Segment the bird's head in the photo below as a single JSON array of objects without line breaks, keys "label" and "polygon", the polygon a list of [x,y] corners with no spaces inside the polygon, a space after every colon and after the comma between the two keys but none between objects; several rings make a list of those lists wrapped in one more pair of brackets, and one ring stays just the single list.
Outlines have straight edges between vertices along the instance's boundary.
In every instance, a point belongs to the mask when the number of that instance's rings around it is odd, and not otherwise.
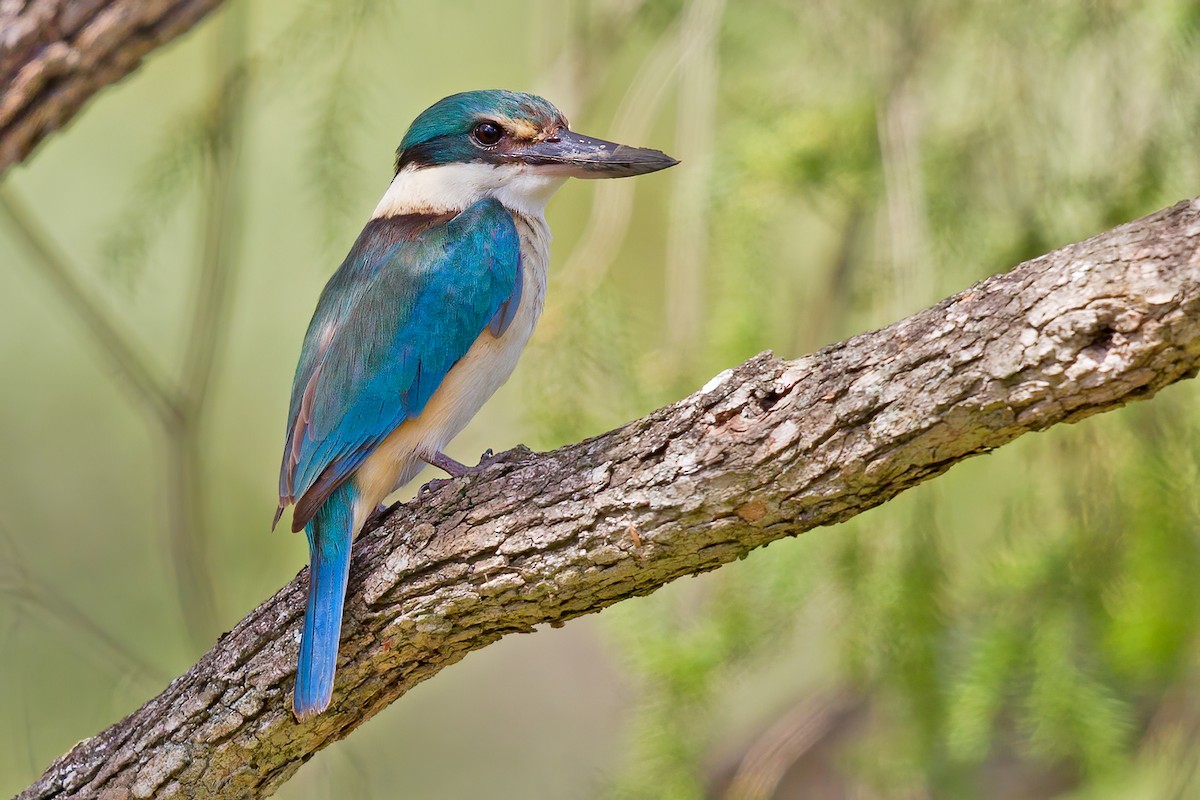
[{"label": "bird's head", "polygon": [[628,177],[657,171],[679,163],[660,151],[627,146],[586,136],[571,131],[565,117],[549,102],[535,95],[501,90],[484,90],[455,94],[439,101],[416,117],[398,148],[395,179],[376,212],[376,217],[427,211],[458,211],[487,196],[495,197],[513,210],[540,215],[551,195],[568,177],[591,178]]}]

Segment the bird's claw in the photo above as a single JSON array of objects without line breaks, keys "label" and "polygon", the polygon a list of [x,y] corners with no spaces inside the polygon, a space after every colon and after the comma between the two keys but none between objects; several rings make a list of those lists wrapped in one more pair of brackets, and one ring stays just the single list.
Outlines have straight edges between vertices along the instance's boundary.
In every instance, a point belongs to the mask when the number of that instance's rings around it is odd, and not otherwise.
[{"label": "bird's claw", "polygon": [[[435,492],[452,483],[456,478],[475,475],[494,465],[504,463],[515,457],[521,457],[529,454],[533,451],[523,445],[518,445],[512,449],[496,454],[490,447],[481,454],[478,464],[468,467],[461,467],[462,471],[449,478],[440,478],[431,480],[421,486],[418,492],[418,499],[422,499],[429,493]],[[434,466],[443,467],[429,460]]]},{"label": "bird's claw", "polygon": [[399,507],[400,503],[396,502],[387,506],[380,504],[369,516],[363,526],[363,534],[374,530],[381,526],[388,516]]},{"label": "bird's claw", "polygon": [[418,489],[417,496],[418,500],[424,499],[428,494],[436,492],[442,488],[452,483],[453,478],[437,478],[429,481],[424,484]]},{"label": "bird's claw", "polygon": [[508,462],[515,459],[531,454],[532,451],[524,445],[519,444],[514,447],[506,451],[495,453],[490,448],[486,450],[481,454],[479,464],[473,469],[481,470],[494,465]]},{"label": "bird's claw", "polygon": [[481,471],[495,464],[503,462],[507,457],[509,451],[504,451],[499,454],[495,454],[491,448],[487,448],[481,455],[478,463],[474,469]]}]

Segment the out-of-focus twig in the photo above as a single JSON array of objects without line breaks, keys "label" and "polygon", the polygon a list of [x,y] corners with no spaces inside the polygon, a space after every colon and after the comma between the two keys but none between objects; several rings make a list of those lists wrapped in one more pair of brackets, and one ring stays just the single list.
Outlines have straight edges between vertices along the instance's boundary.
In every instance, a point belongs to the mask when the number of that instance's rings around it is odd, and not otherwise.
[{"label": "out-of-focus twig", "polygon": [[886,199],[892,261],[893,313],[907,313],[927,300],[930,268],[929,261],[930,244],[921,153],[924,117],[923,98],[918,89],[916,73],[934,35],[919,8],[897,8],[873,23],[877,37],[884,39],[878,49],[886,54],[881,79],[884,87],[878,102],[877,125]]},{"label": "out-of-focus twig", "polygon": [[569,111],[589,107],[603,83],[602,78],[615,47],[628,37],[635,24],[637,13],[646,0],[615,0],[565,3],[560,0],[543,0],[537,16],[543,28],[538,40],[543,54],[540,60],[545,64],[540,76],[538,92],[554,99],[559,107]]},{"label": "out-of-focus twig", "polygon": [[216,633],[216,605],[207,556],[200,432],[212,382],[223,346],[231,300],[232,270],[240,238],[242,207],[238,163],[243,135],[247,74],[244,69],[247,34],[247,11],[245,3],[234,3],[221,16],[214,53],[214,106],[208,141],[208,176],[201,216],[202,243],[192,318],[184,355],[180,395],[180,414],[165,428],[169,474],[166,487],[170,518],[170,544],[181,604],[193,644],[203,647]]},{"label": "out-of-focus twig", "polygon": [[823,271],[825,284],[818,299],[808,305],[809,313],[806,319],[799,320],[796,332],[796,350],[803,351],[824,345],[832,333],[838,312],[844,310],[855,263],[855,251],[868,213],[864,197],[851,198],[840,231],[837,248],[829,265]]},{"label": "out-of-focus twig", "polygon": [[126,385],[161,421],[169,420],[178,413],[173,395],[163,378],[157,374],[113,317],[80,283],[65,256],[53,243],[52,238],[37,221],[24,203],[10,187],[0,184],[0,208],[9,228],[24,247],[34,263],[71,311],[83,324],[92,338],[111,362]]},{"label": "out-of-focus twig", "polygon": [[854,707],[846,698],[822,697],[816,700],[798,704],[781,717],[751,743],[737,766],[736,771],[724,795],[724,800],[771,800],[790,767],[823,738],[841,717]]},{"label": "out-of-focus twig", "polygon": [[[592,208],[583,233],[560,273],[562,287],[557,304],[547,309],[539,326],[539,336],[553,336],[576,304],[588,297],[605,277],[623,242],[632,216],[633,182],[608,180],[597,187]],[[611,127],[615,139],[635,143],[644,137],[666,99],[666,90],[672,83],[679,66],[679,44],[677,36],[662,36],[644,60],[620,103]]]},{"label": "out-of-focus twig", "polygon": [[16,604],[37,613],[62,626],[69,635],[88,639],[109,655],[113,663],[125,673],[133,673],[156,683],[170,678],[163,670],[152,664],[107,631],[78,606],[44,584],[26,568],[7,528],[0,525],[0,544],[3,550],[3,571],[0,575],[0,594],[8,597]]},{"label": "out-of-focus twig", "polygon": [[928,237],[923,182],[920,163],[921,105],[910,80],[902,78],[884,100],[878,116],[879,136],[886,196],[892,258],[894,311],[902,314],[925,295],[925,273],[928,262]]},{"label": "out-of-focus twig", "polygon": [[708,253],[709,231],[707,223],[708,200],[717,127],[717,97],[719,77],[718,39],[726,0],[697,0],[686,7],[680,26],[681,51],[678,108],[674,149],[677,157],[688,164],[688,169],[674,173],[667,234],[665,296],[664,303],[668,345],[677,356],[675,363],[683,368],[695,353],[701,336],[701,322],[704,311],[704,277]]}]

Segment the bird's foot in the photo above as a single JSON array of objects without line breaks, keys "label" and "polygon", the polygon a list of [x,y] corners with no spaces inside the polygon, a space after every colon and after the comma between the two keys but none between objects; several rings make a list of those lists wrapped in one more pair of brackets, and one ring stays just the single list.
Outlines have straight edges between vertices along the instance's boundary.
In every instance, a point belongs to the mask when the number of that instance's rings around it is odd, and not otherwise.
[{"label": "bird's foot", "polygon": [[496,464],[504,462],[517,455],[524,455],[530,452],[528,448],[523,445],[519,445],[513,449],[496,454],[489,448],[481,456],[478,464],[470,466],[461,463],[438,451],[430,455],[420,455],[421,459],[427,463],[447,473],[453,478],[476,474]]},{"label": "bird's foot", "polygon": [[489,448],[481,456],[478,464],[471,466],[462,464],[439,451],[429,456],[424,455],[420,457],[427,463],[442,470],[451,476],[449,479],[435,479],[424,484],[418,492],[418,497],[422,497],[428,492],[436,491],[450,483],[456,478],[477,474],[494,465],[506,462],[514,457],[528,455],[531,451],[523,445],[518,445],[512,449],[496,454]]}]

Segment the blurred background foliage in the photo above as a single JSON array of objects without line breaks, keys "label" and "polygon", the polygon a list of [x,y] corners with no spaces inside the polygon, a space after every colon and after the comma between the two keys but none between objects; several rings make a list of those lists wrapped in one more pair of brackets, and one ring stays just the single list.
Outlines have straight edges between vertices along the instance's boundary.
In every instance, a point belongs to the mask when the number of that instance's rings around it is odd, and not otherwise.
[{"label": "blurred background foliage", "polygon": [[[516,375],[450,450],[459,459],[522,442],[544,449],[603,431],[691,391],[717,372],[766,348],[793,357],[863,329],[881,326],[1016,263],[1200,192],[1200,3],[1190,0],[1003,2],[999,0],[531,0],[513,4],[235,1],[98,101],[0,186],[0,366],[4,379],[0,443],[0,793],[17,791],[74,742],[133,710],[306,562],[302,537],[268,532],[291,371],[316,295],[388,182],[391,152],[413,115],[444,94],[488,85],[534,90],[557,102],[580,131],[671,151],[684,166],[645,180],[567,186],[548,211],[556,239],[548,312]],[[726,568],[555,631],[504,640],[438,676],[302,769],[281,797],[801,798],[1180,798],[1200,796],[1200,473],[1197,387],[1184,384],[1143,405],[1021,440],[835,529],[776,544]]]}]

